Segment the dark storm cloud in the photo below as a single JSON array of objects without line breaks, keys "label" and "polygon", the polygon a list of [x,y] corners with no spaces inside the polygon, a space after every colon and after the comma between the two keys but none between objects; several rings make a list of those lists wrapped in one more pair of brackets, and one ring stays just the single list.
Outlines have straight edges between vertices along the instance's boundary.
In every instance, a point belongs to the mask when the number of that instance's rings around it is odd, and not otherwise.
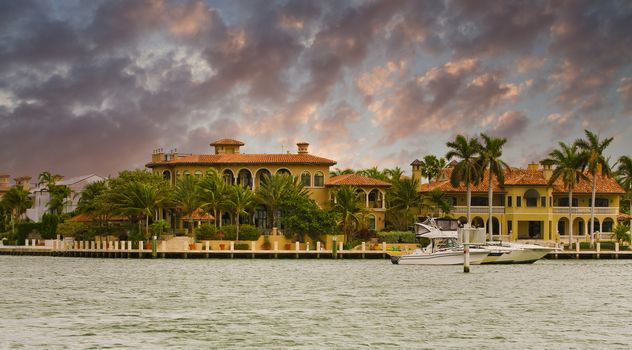
[{"label": "dark storm cloud", "polygon": [[[618,111],[632,113],[632,85],[621,73],[629,71],[632,60],[632,12],[630,2],[407,1],[399,0],[360,2],[318,1],[233,2],[220,9],[201,1],[151,0],[61,3],[42,1],[0,1],[0,157],[7,173],[35,175],[45,169],[71,175],[88,172],[105,174],[147,162],[152,148],[162,147],[204,151],[213,138],[238,137],[260,141],[302,139],[308,136],[333,158],[344,159],[339,152],[354,148],[341,144],[361,134],[371,140],[404,140],[415,136],[416,131],[454,130],[465,125],[509,137],[521,137],[528,125],[549,125],[556,135],[572,133],[580,123],[589,123]],[[510,105],[542,94],[551,105],[543,107],[545,119],[537,121],[529,112],[506,112],[525,109]],[[371,155],[371,160],[397,152],[385,150],[383,155]],[[494,122],[483,124],[491,114]]]}]

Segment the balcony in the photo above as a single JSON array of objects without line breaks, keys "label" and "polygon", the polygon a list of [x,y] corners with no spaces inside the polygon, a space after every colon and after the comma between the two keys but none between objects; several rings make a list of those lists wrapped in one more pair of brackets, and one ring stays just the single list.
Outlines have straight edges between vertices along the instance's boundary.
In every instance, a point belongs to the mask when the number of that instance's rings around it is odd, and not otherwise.
[{"label": "balcony", "polygon": [[[595,215],[613,215],[615,216],[619,214],[619,207],[595,207]],[[591,215],[591,207],[572,207],[572,211],[571,211],[573,215]],[[557,214],[562,215],[568,214],[568,207],[553,207],[553,214]]]},{"label": "balcony", "polygon": [[[489,207],[487,206],[471,206],[470,209],[471,214],[487,214],[489,211]],[[467,207],[465,206],[455,206],[453,212],[455,214],[466,214],[467,212]],[[492,213],[495,214],[504,214],[505,212],[505,207],[501,206],[493,206],[492,209]]]}]

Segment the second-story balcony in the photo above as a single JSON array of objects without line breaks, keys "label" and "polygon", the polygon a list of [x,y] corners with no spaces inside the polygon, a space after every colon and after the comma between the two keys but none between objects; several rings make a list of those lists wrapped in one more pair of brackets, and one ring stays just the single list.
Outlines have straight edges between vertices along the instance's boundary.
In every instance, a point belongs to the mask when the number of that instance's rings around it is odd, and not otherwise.
[{"label": "second-story balcony", "polygon": [[[489,207],[487,206],[470,206],[470,213],[473,214],[487,214],[489,211]],[[467,212],[467,206],[455,206],[453,212],[455,214],[466,214]],[[502,206],[493,206],[492,209],[492,213],[495,214],[504,214],[506,209]]]},{"label": "second-story balcony", "polygon": [[[619,214],[619,207],[595,207],[595,215],[615,215],[615,216]],[[571,211],[573,215],[591,215],[591,207],[572,207]],[[557,214],[562,215],[568,214],[570,208],[566,207],[553,207],[553,214]]]}]

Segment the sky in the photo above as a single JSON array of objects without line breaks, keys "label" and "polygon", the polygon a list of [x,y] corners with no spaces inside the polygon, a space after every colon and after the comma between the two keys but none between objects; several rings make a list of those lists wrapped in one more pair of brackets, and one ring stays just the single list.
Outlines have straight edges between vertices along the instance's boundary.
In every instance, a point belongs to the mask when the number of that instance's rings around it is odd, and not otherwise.
[{"label": "sky", "polygon": [[296,141],[310,142],[309,153],[336,160],[338,168],[400,167],[410,173],[410,162],[429,154],[444,156],[447,143],[460,133],[472,137],[484,133],[507,138],[503,160],[515,167],[543,159],[560,141],[571,142],[583,136],[584,128],[615,139],[606,152],[613,159],[632,154],[632,1],[400,1],[396,0],[374,1],[44,1],[0,1],[0,174],[34,177],[45,170],[68,177],[85,174],[116,175],[120,170],[144,167],[156,147],[186,153],[212,153],[209,143],[225,137],[244,141],[243,153],[269,153],[296,152]]}]

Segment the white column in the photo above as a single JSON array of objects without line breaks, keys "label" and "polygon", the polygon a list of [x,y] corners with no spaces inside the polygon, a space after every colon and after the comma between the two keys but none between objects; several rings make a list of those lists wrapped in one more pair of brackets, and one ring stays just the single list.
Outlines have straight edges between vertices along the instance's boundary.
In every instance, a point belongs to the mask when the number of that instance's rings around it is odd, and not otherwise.
[{"label": "white column", "polygon": [[300,244],[297,240],[295,243],[295,250],[298,251],[300,250]]},{"label": "white column", "polygon": [[234,251],[234,247],[235,243],[236,242],[232,241],[230,243],[230,251]]},{"label": "white column", "polygon": [[366,251],[366,242],[362,242],[362,251]]},{"label": "white column", "polygon": [[339,251],[343,251],[343,242],[339,242],[339,250],[338,248]]},{"label": "white column", "polygon": [[139,251],[142,251],[143,249],[143,243],[144,243],[143,241],[139,241]]},{"label": "white column", "polygon": [[119,250],[119,241],[115,241],[114,244],[114,248],[115,250]]},{"label": "white column", "polygon": [[209,251],[209,241],[206,241],[205,244],[205,250],[208,251]]},{"label": "white column", "polygon": [[256,243],[255,241],[251,241],[251,250],[253,251],[257,250],[255,249],[256,247]]},{"label": "white column", "polygon": [[321,243],[319,240],[316,245],[316,250],[319,251],[321,250]]}]

